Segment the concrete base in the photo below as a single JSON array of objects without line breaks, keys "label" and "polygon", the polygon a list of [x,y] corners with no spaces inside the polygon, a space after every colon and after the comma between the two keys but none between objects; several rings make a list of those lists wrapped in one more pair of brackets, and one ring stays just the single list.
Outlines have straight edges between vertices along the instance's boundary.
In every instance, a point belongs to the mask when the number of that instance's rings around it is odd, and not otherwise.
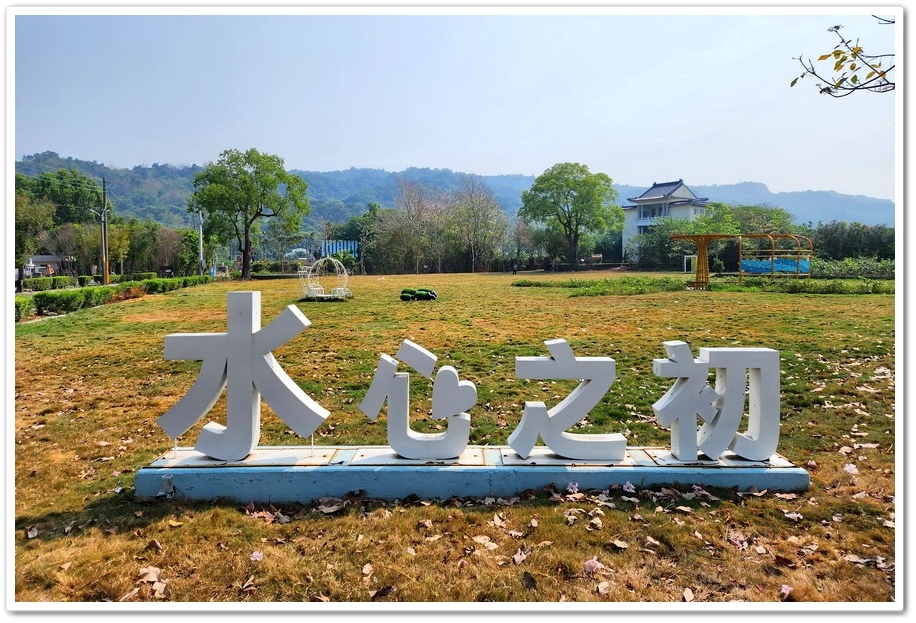
[{"label": "concrete base", "polygon": [[752,487],[774,491],[804,491],[811,485],[808,473],[775,453],[768,461],[749,461],[728,455],[720,459],[687,463],[676,460],[666,448],[630,447],[623,462],[573,461],[554,455],[545,447],[536,447],[526,460],[508,446],[470,446],[458,459],[442,461],[401,459],[390,447],[266,446],[257,448],[243,461],[222,461],[209,458],[190,448],[173,449],[136,473],[135,494],[142,498],[166,497],[195,500],[229,499],[242,503],[308,502],[323,497],[340,497],[352,491],[363,490],[368,498],[399,499],[413,494],[425,498],[510,496],[527,489],[539,489],[553,483],[562,492],[571,481],[577,483],[580,490],[593,489],[602,490],[629,482],[638,488],[677,483],[745,490]]}]

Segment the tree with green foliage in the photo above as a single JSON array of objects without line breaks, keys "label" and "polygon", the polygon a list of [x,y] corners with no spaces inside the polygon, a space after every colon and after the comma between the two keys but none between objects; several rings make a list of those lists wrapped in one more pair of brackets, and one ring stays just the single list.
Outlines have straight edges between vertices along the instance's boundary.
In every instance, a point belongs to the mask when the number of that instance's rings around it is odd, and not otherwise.
[{"label": "tree with green foliage", "polygon": [[189,201],[188,211],[204,213],[206,233],[215,233],[226,238],[229,231],[237,240],[242,257],[241,279],[250,279],[253,250],[253,232],[260,230],[254,226],[264,218],[274,218],[281,222],[288,232],[298,230],[302,220],[309,212],[306,183],[302,178],[285,170],[282,157],[262,153],[253,148],[244,152],[234,149],[224,150],[216,163],[209,163],[194,179],[194,191]]},{"label": "tree with green foliage", "polygon": [[[86,223],[98,219],[103,200],[102,188],[99,183],[73,169],[60,169],[54,172],[43,172],[29,182],[29,193],[33,198],[49,200],[55,207],[54,225],[61,225],[68,223]],[[113,207],[108,200],[108,210]]]},{"label": "tree with green foliage", "polygon": [[536,178],[531,188],[522,192],[522,206],[519,211],[520,216],[529,220],[558,226],[564,234],[568,251],[567,260],[572,270],[578,269],[578,252],[580,239],[584,232],[600,233],[608,229],[621,229],[624,219],[623,210],[616,205],[617,193],[613,187],[611,178],[603,173],[591,173],[587,166],[577,163],[560,163],[553,166]]},{"label": "tree with green foliage", "polygon": [[820,258],[831,260],[844,260],[848,258],[858,258],[867,257],[882,260],[891,260],[895,258],[895,228],[884,226],[868,226],[857,222],[851,223],[833,221],[829,223],[820,223],[811,236],[814,247],[815,255]]},{"label": "tree with green foliage", "polygon": [[[803,73],[791,81],[790,87],[794,87],[799,80],[811,75],[820,81],[817,85],[819,92],[836,98],[845,97],[853,93],[862,91],[880,93],[891,92],[896,88],[890,74],[894,69],[895,54],[867,54],[857,40],[854,42],[840,34],[843,25],[834,25],[827,30],[836,34],[840,41],[831,52],[820,55],[816,61],[828,63],[832,68],[818,70],[810,59],[801,57],[796,58],[804,69]],[[874,16],[881,24],[893,27],[896,19]]]},{"label": "tree with green foliage", "polygon": [[25,267],[31,256],[38,252],[40,246],[40,234],[53,226],[55,207],[48,199],[32,199],[26,194],[16,194],[15,199],[14,243],[15,251],[15,262],[20,272],[16,284],[16,292],[22,292],[22,281],[25,277]]},{"label": "tree with green foliage", "polygon": [[785,234],[798,233],[799,228],[794,222],[794,216],[786,210],[775,206],[761,205],[750,206],[744,205],[730,207],[732,216],[742,234],[765,234],[780,233]]}]

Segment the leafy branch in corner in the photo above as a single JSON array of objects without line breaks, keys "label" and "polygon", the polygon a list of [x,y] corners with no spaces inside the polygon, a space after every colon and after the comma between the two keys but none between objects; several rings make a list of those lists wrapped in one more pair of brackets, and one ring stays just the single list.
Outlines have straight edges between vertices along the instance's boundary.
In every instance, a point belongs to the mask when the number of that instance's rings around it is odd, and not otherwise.
[{"label": "leafy branch in corner", "polygon": [[[790,87],[794,87],[799,80],[808,76],[813,76],[820,81],[817,85],[820,93],[839,98],[847,96],[858,91],[869,91],[879,93],[894,91],[895,83],[891,80],[890,73],[895,67],[893,53],[876,55],[866,54],[857,40],[847,39],[839,32],[843,25],[834,25],[827,32],[834,32],[840,40],[832,52],[819,56],[817,62],[833,61],[832,71],[833,75],[829,78],[829,71],[818,71],[811,60],[800,57],[796,58],[804,69],[803,73],[791,82]],[[882,25],[895,25],[895,19],[873,16]]]}]

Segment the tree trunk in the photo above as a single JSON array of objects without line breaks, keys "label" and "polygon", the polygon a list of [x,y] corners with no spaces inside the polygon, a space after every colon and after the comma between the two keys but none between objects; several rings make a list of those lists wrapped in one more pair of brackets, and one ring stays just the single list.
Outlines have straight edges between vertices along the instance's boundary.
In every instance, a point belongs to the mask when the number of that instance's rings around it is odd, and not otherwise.
[{"label": "tree trunk", "polygon": [[244,242],[242,252],[242,264],[241,279],[246,280],[251,279],[251,253],[252,255],[250,232],[246,228],[244,236]]}]

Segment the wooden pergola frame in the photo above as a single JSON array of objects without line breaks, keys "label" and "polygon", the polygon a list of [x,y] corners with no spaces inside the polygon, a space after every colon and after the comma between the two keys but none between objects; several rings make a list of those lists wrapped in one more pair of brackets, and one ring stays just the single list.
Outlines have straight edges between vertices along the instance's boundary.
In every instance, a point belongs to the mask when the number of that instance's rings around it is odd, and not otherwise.
[{"label": "wooden pergola frame", "polygon": [[[779,274],[775,269],[775,259],[779,256],[791,255],[796,259],[796,277],[810,277],[810,272],[802,272],[798,270],[800,264],[799,260],[806,256],[809,260],[813,250],[813,242],[804,235],[773,233],[771,234],[685,234],[668,236],[672,240],[686,240],[694,242],[697,246],[697,267],[694,281],[688,283],[688,287],[695,289],[707,289],[709,284],[709,272],[708,249],[710,243],[714,241],[737,238],[739,247],[739,278],[744,275],[740,263],[746,257],[742,242],[742,238],[755,239],[768,239],[770,243],[770,249],[753,249],[749,254],[757,258],[769,258],[771,263],[771,276]],[[777,241],[789,240],[794,242],[794,248],[777,247]]]}]

